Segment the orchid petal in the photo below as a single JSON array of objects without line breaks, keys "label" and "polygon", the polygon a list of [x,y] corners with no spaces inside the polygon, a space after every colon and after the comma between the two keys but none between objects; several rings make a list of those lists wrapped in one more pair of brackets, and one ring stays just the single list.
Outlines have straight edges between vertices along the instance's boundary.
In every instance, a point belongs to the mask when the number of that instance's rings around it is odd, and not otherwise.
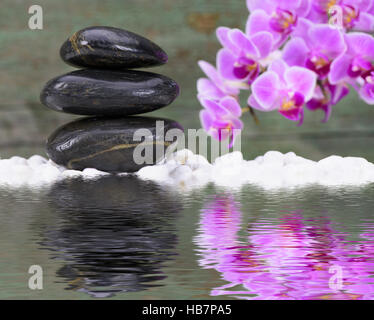
[{"label": "orchid petal", "polygon": [[299,3],[298,7],[296,11],[297,16],[300,17],[304,17],[308,15],[311,9],[312,5],[312,1],[308,0],[300,0]]},{"label": "orchid petal", "polygon": [[269,65],[268,71],[272,71],[278,74],[279,79],[283,80],[284,74],[285,72],[289,67],[285,61],[281,59],[276,59],[278,60],[273,61],[270,66]]},{"label": "orchid petal", "polygon": [[351,33],[346,35],[346,40],[348,47],[348,53],[352,55],[359,55],[363,57],[367,57],[371,60],[374,60],[374,39],[371,35],[363,33],[355,32],[356,33]]},{"label": "orchid petal", "polygon": [[225,95],[211,80],[204,78],[200,78],[197,82],[197,88],[199,96],[205,96],[210,98],[219,99],[225,96]]},{"label": "orchid petal", "polygon": [[271,13],[276,7],[273,3],[272,5],[272,1],[266,0],[247,0],[247,6],[248,10],[252,13],[256,10],[258,10],[260,9],[265,11],[269,13]]},{"label": "orchid petal", "polygon": [[260,32],[252,36],[250,39],[259,53],[259,58],[264,58],[268,56],[271,52],[273,48],[273,37],[271,33],[264,31],[265,32]]},{"label": "orchid petal", "polygon": [[247,103],[248,105],[249,106],[260,111],[266,112],[271,111],[275,109],[277,109],[276,108],[275,104],[274,107],[270,109],[264,109],[257,101],[252,94],[248,99]]},{"label": "orchid petal", "polygon": [[370,105],[374,105],[374,85],[372,84],[366,84],[359,90],[359,94],[361,98],[362,99],[368,104]]},{"label": "orchid petal", "polygon": [[218,27],[216,31],[216,35],[219,41],[224,48],[226,48],[235,54],[239,54],[240,52],[240,48],[237,47],[229,38],[229,33],[231,30],[230,28],[224,27]]},{"label": "orchid petal", "polygon": [[302,123],[303,118],[302,116],[303,108],[301,107],[297,108],[293,108],[288,110],[279,110],[278,112],[285,117],[290,120],[295,121],[299,121]]},{"label": "orchid petal", "polygon": [[229,32],[228,36],[235,45],[241,48],[245,55],[249,55],[254,58],[260,56],[260,54],[256,47],[254,45],[250,40],[241,30],[237,29],[233,29]]},{"label": "orchid petal", "polygon": [[314,24],[311,21],[304,18],[299,18],[296,26],[292,34],[293,37],[300,37],[306,40],[308,39],[308,33],[310,29]]},{"label": "orchid petal", "polygon": [[286,63],[290,66],[305,66],[305,63],[307,59],[307,54],[308,54],[310,50],[303,39],[298,37],[290,40],[285,46],[283,50],[283,58]]},{"label": "orchid petal", "polygon": [[229,114],[228,110],[227,110],[224,108],[217,102],[210,99],[205,98],[201,98],[200,101],[200,102],[206,110],[207,110],[212,114],[216,115],[220,117],[223,117]]},{"label": "orchid petal", "polygon": [[268,110],[274,108],[274,105],[277,100],[279,94],[279,90],[280,82],[278,75],[273,71],[269,71],[264,73],[256,79],[252,85],[252,90],[254,97],[259,104],[263,109]]},{"label": "orchid petal", "polygon": [[218,73],[214,67],[214,66],[209,63],[205,61],[199,61],[198,64],[199,66],[208,77],[211,80],[215,83],[221,83],[221,80]]},{"label": "orchid petal", "polygon": [[342,33],[336,28],[327,24],[323,25],[323,24],[313,26],[308,33],[309,37],[310,45],[313,48],[319,49],[333,59],[340,55],[346,48],[345,42]]},{"label": "orchid petal", "polygon": [[330,68],[330,72],[328,78],[330,83],[332,84],[336,84],[347,79],[348,77],[348,71],[350,67],[351,61],[352,63],[352,58],[346,54],[343,54],[333,61]]},{"label": "orchid petal", "polygon": [[234,73],[234,66],[237,60],[237,59],[229,50],[225,49],[220,49],[217,55],[217,66],[219,74],[224,78],[230,80],[237,80],[237,78]]},{"label": "orchid petal", "polygon": [[227,109],[232,115],[236,117],[240,117],[242,112],[241,109],[241,108],[238,102],[235,98],[227,96],[220,100],[220,102],[221,106]]},{"label": "orchid petal", "polygon": [[364,12],[360,12],[359,20],[355,22],[354,28],[355,30],[368,32],[372,32],[374,28],[374,16],[368,13]]},{"label": "orchid petal", "polygon": [[208,132],[211,127],[212,124],[214,119],[214,116],[206,110],[201,110],[199,114],[200,118],[200,121],[204,129],[204,130]]},{"label": "orchid petal", "polygon": [[250,15],[247,21],[246,28],[246,34],[249,36],[253,35],[259,32],[266,31],[271,31],[269,23],[270,19],[270,16],[263,10],[254,10]]},{"label": "orchid petal", "polygon": [[311,99],[313,95],[315,88],[316,84],[317,76],[314,72],[305,68],[294,66],[285,71],[284,77],[289,89],[290,88],[294,92],[300,93],[304,96],[305,102]]}]

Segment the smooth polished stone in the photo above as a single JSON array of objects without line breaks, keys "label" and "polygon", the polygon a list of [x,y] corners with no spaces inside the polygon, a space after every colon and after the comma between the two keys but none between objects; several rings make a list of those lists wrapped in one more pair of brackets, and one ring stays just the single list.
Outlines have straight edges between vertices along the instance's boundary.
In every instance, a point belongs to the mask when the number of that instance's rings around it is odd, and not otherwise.
[{"label": "smooth polished stone", "polygon": [[53,110],[82,115],[123,116],[145,113],[150,112],[168,105],[172,103],[179,94],[179,87],[176,82],[165,76],[148,72],[128,70],[126,71],[115,71],[92,69],[79,70],[59,76],[49,81],[42,90],[40,98],[42,103]]},{"label": "smooth polished stone", "polygon": [[157,45],[151,41],[141,36],[126,30],[110,27],[95,26],[80,30],[73,34],[62,46],[60,50],[60,57],[67,63],[73,66],[80,67],[114,69],[123,69],[149,67],[161,65],[166,63],[168,59],[167,54]]},{"label": "smooth polished stone", "polygon": [[[81,170],[88,168],[93,168],[107,172],[134,172],[145,166],[154,164],[163,157],[166,149],[175,142],[179,136],[183,134],[183,129],[177,122],[165,119],[146,117],[130,117],[115,119],[91,117],[81,119],[67,124],[56,130],[47,140],[47,155],[56,163],[64,166],[70,169]],[[147,162],[142,163],[136,163],[134,159],[134,150],[138,160],[139,156]],[[168,133],[172,136],[165,138],[165,133],[172,129],[178,129]],[[138,137],[133,137],[136,131]],[[141,144],[140,148],[135,148]]]}]

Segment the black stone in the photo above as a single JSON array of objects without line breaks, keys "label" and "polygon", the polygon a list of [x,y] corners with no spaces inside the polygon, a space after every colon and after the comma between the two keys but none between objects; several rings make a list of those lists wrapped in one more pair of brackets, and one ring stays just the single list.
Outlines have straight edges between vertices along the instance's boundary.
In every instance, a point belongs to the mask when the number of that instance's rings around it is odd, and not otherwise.
[{"label": "black stone", "polygon": [[53,110],[76,114],[85,115],[122,116],[145,113],[150,112],[170,104],[175,100],[179,93],[179,87],[176,82],[165,76],[153,73],[140,71],[113,71],[92,69],[88,70],[78,70],[55,78],[49,81],[42,90],[40,98],[42,103]]},{"label": "black stone", "polygon": [[[67,124],[59,128],[48,138],[47,145],[47,155],[56,163],[64,166],[70,169],[81,170],[88,168],[95,168],[102,171],[111,172],[134,172],[145,166],[154,164],[163,157],[163,154],[167,147],[177,140],[183,129],[178,123],[170,120],[146,117],[131,117],[114,119],[91,117],[81,119]],[[133,154],[136,147],[143,142],[151,148],[152,152],[148,153],[144,153],[147,163],[138,164],[134,162]],[[167,142],[163,136],[169,129],[179,129],[177,133],[177,137],[171,138]],[[138,137],[139,142],[134,139],[134,133],[139,129],[149,129]],[[163,127],[156,131],[156,121],[163,121]]]},{"label": "black stone", "polygon": [[167,54],[158,46],[151,41],[137,34],[121,29],[110,27],[95,26],[83,29],[73,34],[62,46],[60,50],[61,58],[67,63],[73,66],[81,67],[113,69],[124,68],[122,69],[148,67],[165,64],[168,59]]}]

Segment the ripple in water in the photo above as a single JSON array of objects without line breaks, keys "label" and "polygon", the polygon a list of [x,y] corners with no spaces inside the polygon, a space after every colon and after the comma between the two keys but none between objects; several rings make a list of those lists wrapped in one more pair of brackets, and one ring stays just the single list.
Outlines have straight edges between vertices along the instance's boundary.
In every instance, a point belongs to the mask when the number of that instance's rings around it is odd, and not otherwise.
[{"label": "ripple in water", "polygon": [[87,293],[94,297],[108,297],[120,292],[132,292],[144,290],[152,286],[156,286],[158,281],[167,277],[160,270],[164,262],[168,260],[177,241],[173,226],[176,214],[180,209],[179,202],[151,183],[146,183],[134,177],[124,177],[108,176],[93,182],[87,182],[79,180],[67,180],[57,184],[52,188],[48,196],[52,210],[57,212],[57,223],[53,226],[48,226],[44,233],[44,238],[42,245],[55,252],[55,258],[63,260],[65,264],[57,273],[63,283],[67,283],[67,288]]},{"label": "ripple in water", "polygon": [[206,203],[201,212],[200,227],[195,242],[198,247],[200,266],[207,269],[216,269],[227,284],[210,290],[212,296],[229,296],[244,299],[374,299],[374,221],[361,222],[358,240],[351,240],[346,233],[334,229],[334,225],[327,215],[303,216],[303,210],[282,211],[274,217],[261,216],[244,225],[240,202],[236,201],[233,195],[225,193],[214,197],[210,202]]}]

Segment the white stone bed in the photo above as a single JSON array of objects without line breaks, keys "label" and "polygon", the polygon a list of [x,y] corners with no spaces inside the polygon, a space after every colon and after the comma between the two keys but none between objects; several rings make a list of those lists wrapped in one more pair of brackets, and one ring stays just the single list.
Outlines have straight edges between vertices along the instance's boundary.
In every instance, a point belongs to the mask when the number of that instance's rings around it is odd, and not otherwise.
[{"label": "white stone bed", "polygon": [[[354,186],[368,184],[374,182],[374,165],[363,158],[331,156],[317,162],[300,157],[291,152],[285,154],[275,151],[269,151],[264,156],[260,156],[253,160],[246,161],[240,152],[233,152],[217,158],[212,165],[202,156],[193,154],[190,150],[182,150],[173,154],[156,165],[143,168],[136,173],[141,179],[154,181],[160,184],[188,188],[201,187],[209,183],[213,183],[218,186],[230,188],[239,188],[244,185],[250,184],[260,186],[267,189],[296,187],[317,184],[325,186]],[[83,171],[69,170],[35,154],[28,159],[17,157],[0,160],[0,186],[15,188],[27,186],[32,187],[45,187],[63,179],[78,177],[85,179],[95,179],[108,174],[94,169],[87,169]]]}]

